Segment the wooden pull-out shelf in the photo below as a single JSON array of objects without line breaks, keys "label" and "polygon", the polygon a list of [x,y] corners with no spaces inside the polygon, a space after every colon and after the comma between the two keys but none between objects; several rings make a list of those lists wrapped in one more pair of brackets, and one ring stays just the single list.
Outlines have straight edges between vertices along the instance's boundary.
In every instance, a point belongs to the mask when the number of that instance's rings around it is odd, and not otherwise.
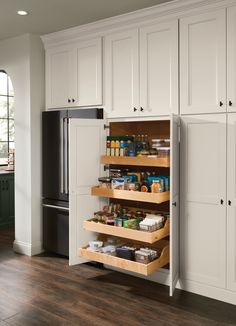
[{"label": "wooden pull-out shelf", "polygon": [[95,186],[96,187],[92,187],[91,192],[92,195],[109,198],[111,198],[129,200],[137,201],[154,203],[159,204],[164,202],[169,201],[170,195],[169,190],[168,192],[154,193],[143,192],[135,191],[121,190],[117,190]]},{"label": "wooden pull-out shelf", "polygon": [[153,232],[149,232],[137,230],[129,229],[128,228],[112,226],[92,221],[84,221],[83,226],[86,230],[104,234],[115,236],[128,239],[149,243],[155,243],[155,242],[160,240],[169,235],[169,218],[168,218],[165,223],[164,227],[158,230]]},{"label": "wooden pull-out shelf", "polygon": [[107,255],[102,253],[94,252],[87,250],[88,246],[84,246],[79,249],[79,255],[84,258],[94,261],[129,271],[141,274],[147,276],[154,272],[159,268],[163,267],[169,263],[169,242],[165,240],[161,240],[159,243],[162,247],[162,251],[161,256],[157,259],[148,264],[145,264],[133,261],[128,260],[113,256]]},{"label": "wooden pull-out shelf", "polygon": [[104,164],[123,165],[145,166],[156,167],[169,167],[170,165],[170,159],[167,155],[167,157],[147,157],[143,156],[131,157],[126,157],[106,156],[102,156],[101,159],[101,163]]}]

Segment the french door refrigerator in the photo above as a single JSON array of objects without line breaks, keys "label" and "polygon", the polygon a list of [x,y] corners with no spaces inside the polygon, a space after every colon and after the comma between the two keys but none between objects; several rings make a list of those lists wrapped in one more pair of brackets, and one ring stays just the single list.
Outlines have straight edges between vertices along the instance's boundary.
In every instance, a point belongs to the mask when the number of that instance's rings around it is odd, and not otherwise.
[{"label": "french door refrigerator", "polygon": [[43,168],[43,201],[43,246],[44,250],[66,256],[69,256],[69,170],[68,156],[70,143],[68,125],[69,127],[69,119],[77,118],[78,119],[103,119],[103,109],[93,108],[95,109],[84,109],[49,111],[44,111],[42,114],[42,125],[43,131],[42,148],[43,160],[42,164]]}]

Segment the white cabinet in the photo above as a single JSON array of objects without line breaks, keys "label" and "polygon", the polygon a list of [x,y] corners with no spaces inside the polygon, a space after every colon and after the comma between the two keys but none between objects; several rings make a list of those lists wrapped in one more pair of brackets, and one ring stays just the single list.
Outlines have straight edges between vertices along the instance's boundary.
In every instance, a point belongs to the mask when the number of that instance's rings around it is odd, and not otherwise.
[{"label": "white cabinet", "polygon": [[[101,156],[105,153],[106,133],[103,120],[82,119],[71,119],[69,131],[70,138],[69,155],[69,205],[70,209],[69,224],[69,261],[70,265],[80,264],[89,259],[103,263],[109,266],[117,267],[127,271],[131,271],[137,274],[148,275],[169,264],[170,295],[172,295],[179,277],[179,235],[178,219],[179,215],[179,136],[178,117],[173,116],[164,120],[154,121],[133,121],[110,121],[110,133],[120,133],[129,134],[133,130],[142,130],[151,137],[159,138],[163,135],[171,140],[171,157],[156,157],[158,158]],[[154,232],[146,232],[139,230],[132,230],[122,227],[114,227],[90,221],[96,211],[101,210],[105,200],[97,196],[117,201],[122,200],[120,204],[129,199],[129,207],[132,207],[132,201],[137,209],[145,207],[150,203],[151,210],[162,211],[164,207],[157,205],[165,203],[165,211],[169,213],[163,228]],[[98,182],[98,177],[104,174],[101,163],[114,165],[129,166],[137,171],[137,168],[150,168],[158,173],[161,166],[163,175],[170,175],[170,190],[160,193],[145,193],[138,191],[116,190],[96,186]],[[135,241],[144,242],[146,247],[148,242],[151,247],[161,249],[161,256],[148,264],[128,260],[89,251],[86,246],[90,240],[96,239],[95,231],[101,235],[112,235],[127,239],[135,244]],[[169,200],[174,204],[169,207]]]},{"label": "white cabinet", "polygon": [[236,291],[236,113],[229,113],[228,116],[227,155],[227,194],[228,198],[227,207],[227,288],[232,291]]},{"label": "white cabinet", "polygon": [[90,192],[92,186],[97,183],[98,176],[102,174],[102,168],[100,164],[100,156],[105,150],[105,144],[104,121],[102,120],[84,119],[70,119],[69,132],[70,145],[69,148],[69,201],[70,205],[69,220],[69,261],[70,265],[78,264],[86,261],[78,256],[78,248],[94,239],[94,234],[83,231],[83,221],[91,217],[94,212],[100,210],[101,201],[96,197],[91,196]]},{"label": "white cabinet", "polygon": [[112,34],[105,38],[105,49],[104,53],[105,73],[105,106],[108,113],[109,117],[155,116],[160,115],[169,115],[172,113],[178,113],[178,22],[177,20],[166,23],[158,23],[142,27],[138,29]]},{"label": "white cabinet", "polygon": [[109,117],[122,117],[131,116],[138,110],[139,102],[139,83],[138,60],[138,30],[130,30],[124,32],[112,34],[106,37],[104,41],[105,45],[104,57],[105,75],[105,107]]},{"label": "white cabinet", "polygon": [[140,28],[140,106],[143,110],[143,115],[169,115],[172,113],[178,114],[178,21],[176,20],[172,22],[156,24]]},{"label": "white cabinet", "polygon": [[222,288],[226,287],[226,180],[226,114],[220,115],[207,115],[181,118],[181,169],[180,174],[181,180],[180,189],[181,187],[180,236],[181,270],[181,279],[188,280]]},{"label": "white cabinet", "polygon": [[69,46],[63,46],[55,49],[48,50],[46,53],[46,107],[51,108],[66,107],[72,105],[67,101],[72,98],[72,89],[74,82],[72,79],[72,67],[73,57]]},{"label": "white cabinet", "polygon": [[227,9],[227,95],[228,99],[227,100],[228,110],[229,112],[236,111],[236,7],[231,7]]},{"label": "white cabinet", "polygon": [[102,59],[101,38],[97,38],[90,40],[82,41],[77,44],[76,43],[64,46],[53,48],[46,51],[46,108],[53,108],[100,105],[102,104]]},{"label": "white cabinet", "polygon": [[219,10],[187,17],[180,20],[180,110],[181,114],[206,113],[222,112],[226,111],[226,13],[224,8]]}]

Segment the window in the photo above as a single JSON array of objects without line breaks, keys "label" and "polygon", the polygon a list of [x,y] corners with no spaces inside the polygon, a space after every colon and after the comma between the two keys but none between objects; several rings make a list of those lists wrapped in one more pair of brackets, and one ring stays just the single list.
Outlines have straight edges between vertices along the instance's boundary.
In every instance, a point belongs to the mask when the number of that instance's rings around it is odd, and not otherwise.
[{"label": "window", "polygon": [[10,150],[14,149],[14,93],[12,84],[10,78],[4,70],[0,70],[0,165],[7,165],[8,161],[8,154]]}]

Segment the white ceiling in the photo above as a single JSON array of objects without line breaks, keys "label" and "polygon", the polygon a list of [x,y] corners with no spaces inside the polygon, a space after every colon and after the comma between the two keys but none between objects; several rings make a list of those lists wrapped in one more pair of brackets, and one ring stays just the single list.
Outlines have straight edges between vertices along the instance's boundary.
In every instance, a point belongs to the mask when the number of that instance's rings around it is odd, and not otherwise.
[{"label": "white ceiling", "polygon": [[[117,15],[152,6],[162,3],[171,1],[173,0],[0,0],[0,39],[4,39],[20,35],[26,33],[40,34],[41,35],[65,29],[87,23]],[[20,16],[16,14],[16,10],[25,10],[29,12],[29,16]]]}]

